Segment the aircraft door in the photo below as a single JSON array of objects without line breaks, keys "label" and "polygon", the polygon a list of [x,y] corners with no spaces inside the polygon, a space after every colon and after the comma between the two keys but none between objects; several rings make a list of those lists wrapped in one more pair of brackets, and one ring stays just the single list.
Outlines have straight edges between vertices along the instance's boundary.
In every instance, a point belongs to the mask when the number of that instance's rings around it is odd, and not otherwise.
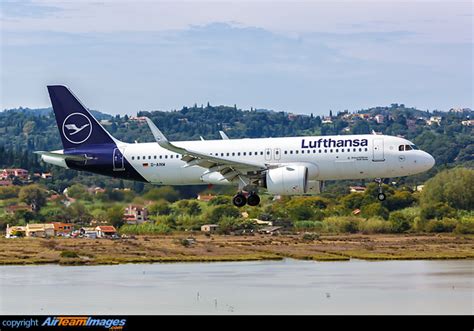
[{"label": "aircraft door", "polygon": [[122,151],[118,148],[114,148],[113,155],[113,171],[123,171],[125,170],[124,163],[124,158],[123,153],[124,149],[122,149]]},{"label": "aircraft door", "polygon": [[373,161],[376,162],[380,162],[385,161],[384,156],[384,143],[383,138],[376,138],[374,139],[373,140]]},{"label": "aircraft door", "polygon": [[281,155],[281,149],[279,148],[275,148],[274,151],[274,159],[278,161],[279,159],[280,161]]},{"label": "aircraft door", "polygon": [[272,156],[272,152],[271,148],[266,148],[265,151],[265,159],[266,161],[270,161]]}]

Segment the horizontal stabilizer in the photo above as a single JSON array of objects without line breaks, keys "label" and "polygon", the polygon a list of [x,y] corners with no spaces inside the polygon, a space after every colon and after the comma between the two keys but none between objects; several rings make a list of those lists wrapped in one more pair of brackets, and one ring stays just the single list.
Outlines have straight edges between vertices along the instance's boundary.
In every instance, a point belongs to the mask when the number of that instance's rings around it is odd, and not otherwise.
[{"label": "horizontal stabilizer", "polygon": [[89,158],[86,157],[86,155],[78,155],[66,154],[56,153],[44,151],[35,151],[34,153],[36,154],[57,158],[65,160],[80,161],[85,161]]}]

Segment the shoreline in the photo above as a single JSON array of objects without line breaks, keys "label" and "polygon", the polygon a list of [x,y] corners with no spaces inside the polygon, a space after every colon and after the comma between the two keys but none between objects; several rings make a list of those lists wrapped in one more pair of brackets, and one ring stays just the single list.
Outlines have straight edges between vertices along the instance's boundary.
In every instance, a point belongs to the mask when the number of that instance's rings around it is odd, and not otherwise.
[{"label": "shoreline", "polygon": [[[447,260],[474,259],[474,235],[433,234],[371,235],[356,234],[322,235],[317,239],[308,241],[301,235],[289,235],[269,236],[265,235],[245,236],[232,236],[218,235],[206,236],[200,233],[191,234],[185,233],[172,235],[138,236],[134,239],[122,239],[114,240],[106,239],[34,238],[0,239],[0,265],[35,265],[54,264],[67,266],[90,265],[112,265],[130,263],[175,263],[261,261],[282,260],[286,258],[314,261],[347,261],[354,259],[369,261],[410,260]],[[185,239],[189,237],[195,238],[189,244]]]}]

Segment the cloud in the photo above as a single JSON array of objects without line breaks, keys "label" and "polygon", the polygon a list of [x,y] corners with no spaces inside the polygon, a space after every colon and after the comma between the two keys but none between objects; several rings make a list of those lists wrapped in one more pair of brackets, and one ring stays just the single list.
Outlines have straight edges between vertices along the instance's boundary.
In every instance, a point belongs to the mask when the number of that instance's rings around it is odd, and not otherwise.
[{"label": "cloud", "polygon": [[1,107],[49,105],[44,86],[51,83],[70,85],[89,107],[113,113],[133,113],[139,110],[160,109],[168,110],[195,103],[228,104],[246,108],[257,107],[306,113],[324,113],[328,110],[354,109],[397,102],[427,108],[449,108],[454,105],[472,106],[472,31],[464,28],[470,25],[470,18],[459,16],[460,12],[470,7],[463,4],[447,6],[438,3],[360,2],[275,2],[100,2],[71,1],[54,3],[30,2],[28,5],[60,8],[18,18],[13,11],[2,18],[1,62],[4,69],[1,74]]},{"label": "cloud", "polygon": [[1,7],[2,19],[23,18],[46,18],[52,15],[61,11],[60,7],[35,2],[31,0],[7,0],[3,1]]}]

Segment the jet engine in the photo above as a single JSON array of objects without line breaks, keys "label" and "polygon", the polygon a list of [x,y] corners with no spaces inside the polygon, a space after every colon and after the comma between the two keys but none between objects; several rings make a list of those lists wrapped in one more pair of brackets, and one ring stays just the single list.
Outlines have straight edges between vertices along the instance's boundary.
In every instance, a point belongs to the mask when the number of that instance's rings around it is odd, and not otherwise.
[{"label": "jet engine", "polygon": [[268,170],[264,181],[264,185],[270,194],[285,195],[295,195],[314,194],[318,194],[322,191],[323,181],[311,180],[308,179],[308,167],[301,165],[287,165],[284,166]]}]

